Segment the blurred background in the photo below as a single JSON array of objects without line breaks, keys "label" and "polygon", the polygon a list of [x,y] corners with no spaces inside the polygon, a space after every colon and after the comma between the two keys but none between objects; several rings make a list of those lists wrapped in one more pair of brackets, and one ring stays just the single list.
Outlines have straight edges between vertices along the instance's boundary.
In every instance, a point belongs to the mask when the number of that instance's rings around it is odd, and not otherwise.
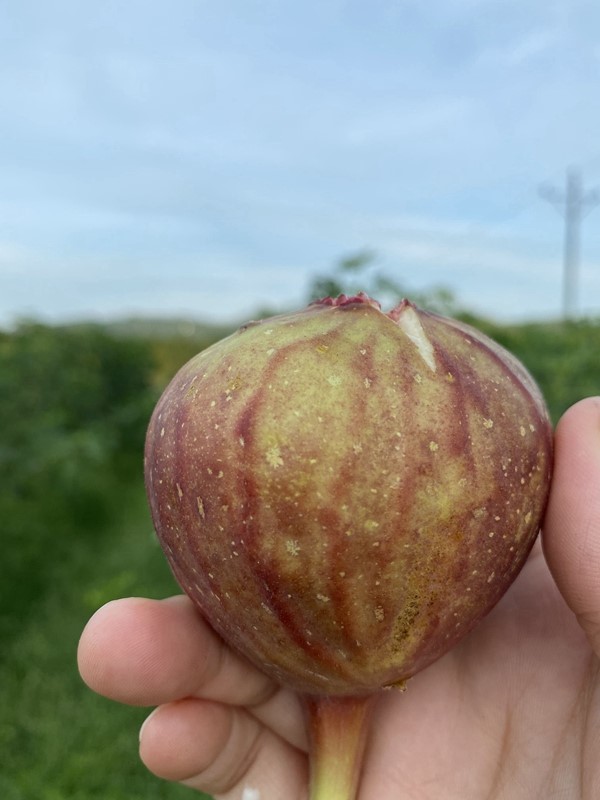
[{"label": "blurred background", "polygon": [[166,382],[186,359],[248,319],[299,307],[317,296],[365,289],[391,307],[403,294],[425,306],[475,323],[518,355],[541,384],[555,421],[577,398],[600,392],[600,8],[593,0],[320,0],[252,0],[78,3],[73,0],[0,1],[0,758],[0,796],[3,800],[182,799],[191,793],[149,776],[137,760],[137,729],[147,711],[123,708],[90,694],[76,674],[75,653],[79,633],[92,612],[111,598],[133,594],[161,597],[177,591],[153,535],[142,484],[142,447],[148,416]]}]

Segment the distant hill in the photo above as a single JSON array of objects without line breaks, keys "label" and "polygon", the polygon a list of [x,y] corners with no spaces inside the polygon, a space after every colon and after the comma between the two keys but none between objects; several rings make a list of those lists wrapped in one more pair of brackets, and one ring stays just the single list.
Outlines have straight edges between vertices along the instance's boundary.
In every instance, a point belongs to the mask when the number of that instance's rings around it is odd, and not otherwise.
[{"label": "distant hill", "polygon": [[216,340],[228,335],[237,328],[237,324],[219,324],[184,318],[142,317],[132,317],[101,324],[102,328],[115,336],[151,339],[162,339],[181,338],[193,340]]}]

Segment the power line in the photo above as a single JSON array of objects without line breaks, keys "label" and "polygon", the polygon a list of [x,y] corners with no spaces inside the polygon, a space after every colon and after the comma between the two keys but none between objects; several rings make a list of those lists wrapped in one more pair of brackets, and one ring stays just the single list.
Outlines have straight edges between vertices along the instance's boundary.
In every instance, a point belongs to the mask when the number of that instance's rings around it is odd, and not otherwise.
[{"label": "power line", "polygon": [[539,188],[540,196],[556,207],[565,218],[563,264],[563,318],[568,319],[576,317],[578,275],[579,271],[581,228],[581,223],[586,211],[588,212],[600,202],[600,194],[599,190],[584,191],[582,178],[580,170],[575,167],[569,167],[566,176],[566,187],[564,191],[546,183]]}]

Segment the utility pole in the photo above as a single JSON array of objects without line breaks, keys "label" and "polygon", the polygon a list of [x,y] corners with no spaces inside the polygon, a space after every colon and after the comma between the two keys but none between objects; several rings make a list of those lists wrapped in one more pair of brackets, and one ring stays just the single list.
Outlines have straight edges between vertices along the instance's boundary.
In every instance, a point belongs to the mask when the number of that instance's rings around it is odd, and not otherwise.
[{"label": "utility pole", "polygon": [[555,206],[564,217],[565,222],[564,237],[563,272],[563,319],[573,319],[576,315],[578,274],[579,270],[581,222],[585,214],[600,202],[600,193],[596,190],[584,192],[580,169],[573,167],[568,167],[566,179],[566,188],[564,192],[550,185],[542,185],[539,190],[540,196]]}]

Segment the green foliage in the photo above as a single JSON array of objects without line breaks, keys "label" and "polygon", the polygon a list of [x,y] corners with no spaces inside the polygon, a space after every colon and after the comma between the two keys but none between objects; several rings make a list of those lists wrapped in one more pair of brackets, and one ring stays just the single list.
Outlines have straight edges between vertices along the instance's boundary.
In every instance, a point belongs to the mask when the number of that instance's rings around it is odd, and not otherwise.
[{"label": "green foliage", "polygon": [[[0,334],[0,511],[2,522],[2,551],[0,591],[0,750],[2,757],[0,796],[5,800],[88,800],[92,798],[174,800],[192,795],[189,791],[150,776],[138,760],[136,732],[145,712],[122,707],[94,695],[81,683],[76,670],[76,644],[84,623],[98,606],[118,596],[137,594],[159,597],[178,591],[152,531],[142,483],[142,454],[146,424],[160,389],[160,346],[136,337],[116,337],[96,326],[57,328],[27,322],[12,333]],[[187,356],[171,346],[169,365],[176,369]]]},{"label": "green foliage", "polygon": [[114,509],[111,520],[104,526],[101,537],[72,539],[69,551],[57,559],[50,553],[47,566],[51,579],[45,585],[43,596],[37,598],[35,610],[4,645],[4,658],[0,666],[0,751],[2,755],[0,794],[2,800],[96,800],[183,800],[199,796],[185,788],[159,780],[146,771],[137,754],[137,732],[149,709],[124,707],[93,694],[79,679],[76,664],[77,641],[88,618],[98,606],[121,595],[166,596],[178,592],[153,533],[146,505],[142,482],[138,479],[113,488],[111,498]]},{"label": "green foliage", "polygon": [[151,390],[152,360],[147,345],[113,338],[94,327],[54,328],[28,322],[0,340],[0,418],[3,422],[0,443],[0,517],[3,521],[3,577],[0,583],[0,636],[5,640],[16,624],[21,624],[48,582],[48,560],[66,557],[74,540],[95,535],[111,514],[110,494],[132,461],[141,466],[143,434],[156,394]]},{"label": "green foliage", "polygon": [[[93,695],[79,680],[74,662],[78,637],[91,612],[112,598],[135,594],[158,597],[177,591],[151,527],[141,479],[143,442],[147,421],[160,391],[183,362],[212,341],[210,332],[200,328],[193,337],[174,330],[153,334],[153,325],[134,334],[122,331],[117,335],[93,325],[62,329],[26,322],[12,333],[0,333],[0,509],[2,548],[0,591],[0,754],[0,797],[4,800],[135,800],[179,800],[196,795],[150,776],[138,760],[136,734],[146,710],[125,708]],[[539,381],[555,421],[568,406],[585,395],[600,393],[600,322],[590,320],[566,324],[535,324],[503,326],[462,314],[463,318],[479,327],[517,355]],[[380,299],[398,300],[401,288],[375,269],[373,254],[365,251],[342,261],[327,286],[314,284],[318,294],[354,293],[362,288]],[[455,304],[451,294],[438,289],[414,301],[447,314]]]}]

